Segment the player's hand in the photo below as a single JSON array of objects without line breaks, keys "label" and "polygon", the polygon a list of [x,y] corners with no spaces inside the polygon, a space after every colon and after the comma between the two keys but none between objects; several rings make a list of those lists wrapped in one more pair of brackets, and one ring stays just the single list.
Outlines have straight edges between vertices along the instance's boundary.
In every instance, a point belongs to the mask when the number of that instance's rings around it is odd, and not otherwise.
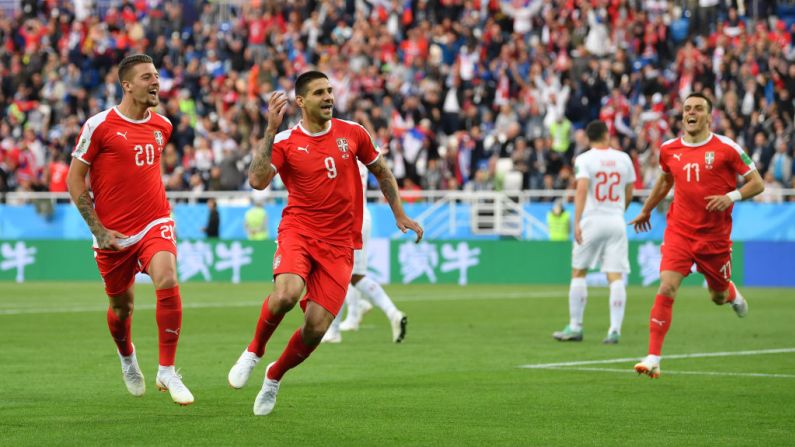
[{"label": "player's hand", "polygon": [[574,233],[574,237],[576,242],[581,245],[583,243],[582,230],[580,225],[579,224],[575,224]]},{"label": "player's hand", "polygon": [[119,243],[119,239],[123,239],[127,238],[127,236],[119,232],[112,230],[105,229],[104,231],[99,234],[95,235],[97,240],[97,244],[99,249],[106,250],[119,251],[123,249]]},{"label": "player's hand", "polygon": [[403,216],[396,219],[396,223],[398,228],[405,234],[409,229],[414,231],[417,236],[415,243],[419,243],[422,239],[424,231],[421,225],[415,221],[411,219],[406,216]]},{"label": "player's hand", "polygon": [[637,233],[651,230],[650,217],[650,213],[645,211],[641,211],[635,219],[628,223],[628,225],[632,225]]},{"label": "player's hand", "polygon": [[282,121],[287,109],[288,98],[285,92],[275,92],[271,94],[268,105],[267,119],[268,121],[267,125],[270,130],[276,131],[281,125]]},{"label": "player's hand", "polygon": [[725,210],[729,208],[733,203],[731,199],[726,195],[716,195],[704,197],[707,202],[706,210],[711,212],[715,211],[720,212]]}]

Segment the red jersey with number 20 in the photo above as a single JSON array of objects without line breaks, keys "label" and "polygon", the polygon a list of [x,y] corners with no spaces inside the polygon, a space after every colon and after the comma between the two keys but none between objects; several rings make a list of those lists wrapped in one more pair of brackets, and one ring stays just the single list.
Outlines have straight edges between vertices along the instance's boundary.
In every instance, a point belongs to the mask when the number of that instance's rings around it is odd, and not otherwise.
[{"label": "red jersey with number 20", "polygon": [[310,133],[300,123],[292,128],[277,134],[274,140],[272,155],[272,162],[289,193],[287,206],[284,210],[279,227],[280,235],[294,232],[303,236],[321,240],[331,244],[360,249],[362,245],[361,233],[363,214],[362,208],[363,194],[357,159],[368,165],[374,163],[380,154],[367,131],[358,123],[332,118],[328,129],[315,134]]},{"label": "red jersey with number 20", "polygon": [[667,141],[660,147],[660,164],[663,171],[674,176],[674,198],[667,216],[668,229],[688,237],[703,240],[730,240],[733,205],[722,212],[710,212],[706,210],[707,201],[704,197],[727,194],[737,188],[737,174],[745,176],[756,169],[753,162],[739,145],[728,137],[711,133],[704,142],[693,144],[685,143],[681,137]]},{"label": "red jersey with number 20", "polygon": [[81,129],[76,147],[72,153],[73,157],[89,165],[90,186],[94,194],[95,209],[102,224],[107,228],[131,236],[141,231],[153,220],[170,217],[170,209],[161,176],[160,156],[172,132],[172,123],[163,116],[153,112],[141,120],[133,120],[124,116],[115,107],[97,114],[88,119]]}]

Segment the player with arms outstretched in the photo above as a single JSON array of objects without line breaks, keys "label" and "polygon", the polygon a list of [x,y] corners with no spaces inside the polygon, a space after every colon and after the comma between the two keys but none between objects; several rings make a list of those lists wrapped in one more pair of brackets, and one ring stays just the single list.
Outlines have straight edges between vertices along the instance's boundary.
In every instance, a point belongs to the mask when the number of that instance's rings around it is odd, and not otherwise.
[{"label": "player with arms outstretched", "polygon": [[575,161],[576,190],[575,201],[575,240],[572,253],[572,276],[569,294],[570,323],[561,331],[553,333],[553,337],[560,341],[581,341],[583,337],[582,321],[587,301],[586,275],[589,269],[600,267],[601,271],[606,273],[609,284],[610,326],[603,344],[615,344],[619,342],[626,303],[626,289],[622,275],[629,273],[628,246],[624,213],[631,200],[635,173],[630,157],[624,152],[609,147],[609,135],[607,125],[601,121],[593,121],[586,126],[586,133],[591,143],[591,149],[577,157]]},{"label": "player with arms outstretched", "polygon": [[[739,317],[746,317],[749,306],[731,280],[731,214],[734,202],[752,197],[764,191],[763,181],[753,162],[739,145],[729,138],[710,132],[712,102],[701,93],[690,93],[683,104],[683,136],[663,143],[659,156],[662,174],[655,184],[639,215],[631,223],[637,232],[650,230],[650,213],[675,185],[673,201],[669,210],[662,248],[660,284],[650,316],[649,354],[633,368],[636,372],[655,378],[660,377],[660,357],[664,338],[671,324],[673,303],[682,281],[690,272],[693,264],[705,276],[712,301],[719,305],[729,303]],[[736,189],[738,174],[747,180],[740,190]]]},{"label": "player with arms outstretched", "polygon": [[302,120],[294,128],[275,134],[283,119],[288,99],[284,93],[273,93],[269,99],[268,122],[264,138],[257,149],[249,171],[249,183],[256,189],[264,189],[278,172],[289,193],[288,204],[284,210],[278,233],[278,247],[273,260],[274,290],[264,301],[253,339],[227,375],[231,387],[240,388],[245,385],[254,367],[264,355],[266,343],[287,312],[299,302],[305,314],[303,326],[294,332],[281,356],[267,367],[262,387],[255,400],[253,410],[255,415],[267,415],[273,410],[282,377],[289,370],[304,361],[316,348],[343,304],[353,265],[353,250],[361,248],[362,208],[363,194],[356,160],[361,160],[377,178],[381,189],[394,214],[398,228],[405,232],[411,229],[417,234],[417,242],[422,238],[423,228],[405,214],[400,200],[396,181],[367,131],[357,123],[332,118],[334,96],[327,76],[318,70],[300,74],[295,83],[296,102],[302,113]]},{"label": "player with arms outstretched", "polygon": [[[174,369],[174,364],[182,317],[181,299],[176,274],[176,245],[174,226],[161,175],[160,156],[174,128],[168,119],[150,110],[159,104],[159,75],[150,57],[139,53],[125,58],[119,65],[118,74],[123,91],[122,103],[88,119],[80,132],[68,175],[69,189],[72,199],[95,238],[95,256],[110,302],[107,318],[109,329],[118,349],[125,383],[130,393],[138,397],[145,392],[145,384],[131,339],[131,323],[134,304],[134,277],[139,272],[145,272],[152,278],[156,291],[156,314],[159,344],[159,367],[155,384],[162,390],[168,390],[176,403],[186,406],[195,400]],[[86,175],[89,174],[93,200],[86,186]]]}]

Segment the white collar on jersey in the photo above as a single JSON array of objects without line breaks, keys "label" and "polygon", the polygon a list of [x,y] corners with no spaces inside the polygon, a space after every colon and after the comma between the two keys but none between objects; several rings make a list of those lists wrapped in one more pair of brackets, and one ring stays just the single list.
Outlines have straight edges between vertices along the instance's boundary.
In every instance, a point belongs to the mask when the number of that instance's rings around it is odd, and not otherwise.
[{"label": "white collar on jersey", "polygon": [[710,132],[706,139],[700,142],[694,143],[689,143],[685,141],[684,136],[680,138],[682,145],[689,147],[697,147],[701,146],[705,144],[711,140],[714,134]]},{"label": "white collar on jersey", "polygon": [[135,120],[124,115],[118,108],[118,106],[114,106],[113,109],[116,113],[118,115],[123,119],[126,121],[137,124],[144,123],[148,121],[152,116],[152,114],[151,110],[147,109],[147,113],[146,117],[140,120]]},{"label": "white collar on jersey", "polygon": [[309,132],[306,128],[304,128],[302,124],[302,120],[298,122],[298,126],[302,131],[304,133],[309,136],[314,137],[321,136],[326,134],[330,132],[332,125],[332,120],[328,120],[328,127],[325,129],[317,133],[313,133]]}]

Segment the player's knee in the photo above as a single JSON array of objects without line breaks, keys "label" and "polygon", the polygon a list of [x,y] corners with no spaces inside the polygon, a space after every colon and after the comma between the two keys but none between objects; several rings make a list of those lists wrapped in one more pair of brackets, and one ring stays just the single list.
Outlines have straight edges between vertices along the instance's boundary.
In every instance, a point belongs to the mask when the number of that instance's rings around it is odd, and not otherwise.
[{"label": "player's knee", "polygon": [[300,298],[300,294],[293,293],[288,290],[274,290],[270,296],[269,301],[273,307],[271,310],[275,310],[280,313],[286,312],[292,309],[296,304]]},{"label": "player's knee", "polygon": [[176,272],[167,272],[164,274],[158,275],[157,279],[153,280],[155,287],[157,290],[174,288],[178,286],[178,281]]},{"label": "player's knee", "polygon": [[312,345],[319,344],[328,328],[328,326],[320,324],[315,324],[307,322],[303,328],[302,332],[302,336],[304,343],[311,346]]},{"label": "player's knee", "polygon": [[111,303],[111,309],[118,319],[124,320],[130,317],[133,311],[133,302],[117,302],[115,303]]},{"label": "player's knee", "polygon": [[729,295],[725,292],[718,292],[710,289],[710,293],[712,301],[717,305],[722,305],[726,303],[727,295]]},{"label": "player's knee", "polygon": [[668,282],[661,282],[658,290],[658,294],[672,298],[675,298],[677,292],[677,288],[675,284]]}]

